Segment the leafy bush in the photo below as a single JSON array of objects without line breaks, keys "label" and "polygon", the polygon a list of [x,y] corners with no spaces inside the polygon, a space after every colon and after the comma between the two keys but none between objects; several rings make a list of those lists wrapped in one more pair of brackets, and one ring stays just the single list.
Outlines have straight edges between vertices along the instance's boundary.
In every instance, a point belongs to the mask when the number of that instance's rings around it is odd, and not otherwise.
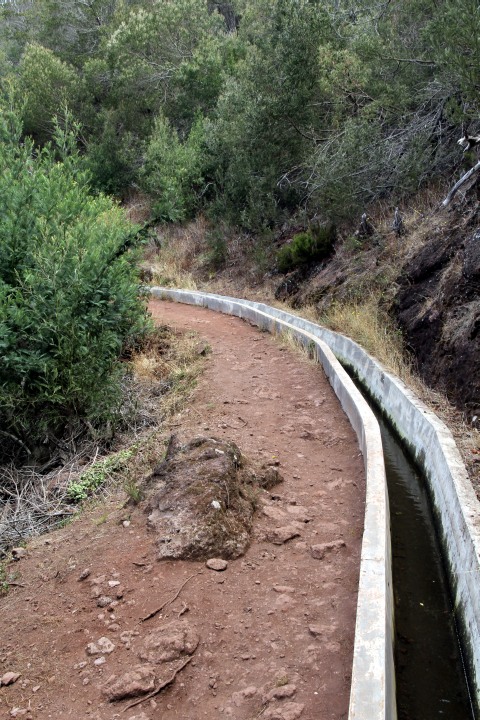
[{"label": "leafy bush", "polygon": [[172,222],[182,221],[191,215],[196,207],[198,198],[196,190],[202,187],[202,149],[203,123],[201,117],[195,122],[186,140],[183,144],[175,131],[164,117],[160,116],[156,119],[153,132],[146,149],[144,164],[140,172],[140,179],[143,188],[154,197],[153,213],[157,219]]},{"label": "leafy bush", "polygon": [[280,272],[286,273],[296,268],[322,259],[326,257],[331,253],[336,237],[336,231],[334,225],[329,225],[315,229],[311,229],[305,232],[300,233],[294,236],[290,244],[283,246],[279,251],[277,255],[277,265]]},{"label": "leafy bush", "polygon": [[61,61],[52,51],[35,44],[28,46],[22,58],[19,68],[19,84],[18,91],[23,105],[22,116],[25,132],[35,137],[36,141],[44,144],[52,135],[54,127],[52,118],[61,112],[67,104],[71,108],[77,104],[79,100],[80,84],[75,70],[66,63]]},{"label": "leafy bush", "polygon": [[[14,109],[0,97],[0,349],[2,360],[0,368],[0,428],[3,435],[15,444],[9,448],[4,442],[2,450],[5,455],[14,448],[33,451],[82,419],[97,425],[112,419],[120,394],[120,354],[123,346],[147,328],[144,302],[140,297],[135,271],[127,250],[135,242],[137,229],[126,220],[122,211],[108,197],[89,195],[89,178],[74,150],[74,135],[57,130],[57,150],[49,146],[36,154],[28,138],[21,143],[21,124]],[[59,162],[59,149],[63,155],[63,162]]]},{"label": "leafy bush", "polygon": [[227,242],[225,238],[225,233],[224,228],[220,227],[209,232],[206,237],[207,245],[207,251],[205,255],[205,265],[213,271],[218,271],[224,268],[226,264],[228,252]]}]

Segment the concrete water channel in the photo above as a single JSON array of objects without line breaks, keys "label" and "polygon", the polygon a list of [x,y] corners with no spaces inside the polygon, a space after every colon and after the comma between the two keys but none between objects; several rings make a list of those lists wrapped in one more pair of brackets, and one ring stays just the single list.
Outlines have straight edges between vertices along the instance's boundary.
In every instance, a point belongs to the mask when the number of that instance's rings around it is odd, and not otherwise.
[{"label": "concrete water channel", "polygon": [[445,564],[432,510],[428,488],[421,470],[415,464],[389,424],[383,417],[380,409],[370,402],[380,427],[381,432],[389,499],[395,624],[394,655],[395,664],[397,711],[399,720],[475,720],[475,712],[473,707]]},{"label": "concrete water channel", "polygon": [[[449,720],[470,720],[477,717],[480,707],[480,506],[450,432],[400,381],[350,339],[284,311],[255,302],[191,291],[151,288],[153,296],[205,307],[241,317],[271,332],[292,334],[321,363],[356,433],[364,458],[367,481],[366,505],[358,597],[349,720],[429,720],[445,718]],[[396,431],[394,436],[383,422],[382,431],[370,407],[342,366],[349,367]],[[407,449],[417,466],[412,465],[403,448]],[[390,524],[394,541],[392,559]]]}]

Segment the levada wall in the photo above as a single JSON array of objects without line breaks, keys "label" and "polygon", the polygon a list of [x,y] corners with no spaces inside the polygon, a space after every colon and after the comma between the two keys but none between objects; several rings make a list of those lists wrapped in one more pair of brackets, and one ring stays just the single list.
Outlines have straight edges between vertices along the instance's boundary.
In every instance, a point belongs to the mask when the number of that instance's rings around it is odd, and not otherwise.
[{"label": "levada wall", "polygon": [[303,328],[290,322],[294,317],[266,306],[211,294],[152,287],[151,294],[158,298],[202,306],[245,319],[268,331],[278,334],[287,333],[297,338],[322,365],[331,384],[356,433],[363,456],[366,474],[366,506],[362,546],[349,712],[349,720],[396,720],[395,683],[393,656],[393,607],[389,512],[382,444],[378,423],[368,405],[325,341],[307,328]]},{"label": "levada wall", "polygon": [[[424,472],[427,481],[447,563],[457,622],[460,632],[474,704],[480,714],[480,506],[453,438],[447,427],[397,378],[388,372],[357,344],[348,338],[292,314],[252,301],[223,298],[227,302],[235,302],[288,324],[325,342],[342,364],[351,368],[388,418]],[[181,294],[171,298],[185,302],[193,302],[220,310],[212,306],[222,300],[221,296],[187,293],[193,298],[187,301],[183,291],[173,291]]]}]

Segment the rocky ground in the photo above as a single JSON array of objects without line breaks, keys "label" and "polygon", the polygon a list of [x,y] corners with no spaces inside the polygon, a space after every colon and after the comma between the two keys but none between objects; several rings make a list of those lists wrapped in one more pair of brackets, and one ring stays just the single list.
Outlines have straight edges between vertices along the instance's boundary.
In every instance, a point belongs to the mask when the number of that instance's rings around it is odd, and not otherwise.
[{"label": "rocky ground", "polygon": [[[16,579],[0,602],[0,718],[67,718],[161,720],[213,718],[288,720],[341,720],[347,717],[364,500],[364,466],[353,432],[321,370],[299,354],[239,320],[186,306],[154,302],[151,310],[159,322],[196,329],[212,347],[203,378],[188,409],[173,418],[171,430],[182,449],[195,437],[205,438],[204,462],[214,462],[235,443],[258,479],[272,471],[282,476],[254,487],[245,476],[240,480],[251,488],[240,507],[239,537],[250,534],[245,553],[231,552],[195,560],[161,559],[161,537],[174,537],[164,485],[171,477],[160,457],[145,485],[147,498],[137,506],[125,505],[125,496],[113,496],[66,527],[29,543],[10,564]],[[226,517],[235,485],[215,497],[215,481],[202,488],[201,498],[209,498],[207,519]],[[173,453],[171,460],[177,471],[181,458]],[[251,517],[248,504],[253,498],[256,511]],[[221,548],[207,543],[206,554]]]}]

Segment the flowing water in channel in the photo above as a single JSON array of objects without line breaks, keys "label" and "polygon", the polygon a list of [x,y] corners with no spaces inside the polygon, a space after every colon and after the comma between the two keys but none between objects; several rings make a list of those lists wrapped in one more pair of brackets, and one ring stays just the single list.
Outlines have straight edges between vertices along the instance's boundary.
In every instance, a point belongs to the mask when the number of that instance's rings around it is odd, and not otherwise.
[{"label": "flowing water in channel", "polygon": [[425,482],[377,411],[373,408],[380,425],[384,450],[391,519],[393,581],[395,608],[395,655],[398,715],[399,720],[469,720],[474,719],[453,613],[450,594]]}]

